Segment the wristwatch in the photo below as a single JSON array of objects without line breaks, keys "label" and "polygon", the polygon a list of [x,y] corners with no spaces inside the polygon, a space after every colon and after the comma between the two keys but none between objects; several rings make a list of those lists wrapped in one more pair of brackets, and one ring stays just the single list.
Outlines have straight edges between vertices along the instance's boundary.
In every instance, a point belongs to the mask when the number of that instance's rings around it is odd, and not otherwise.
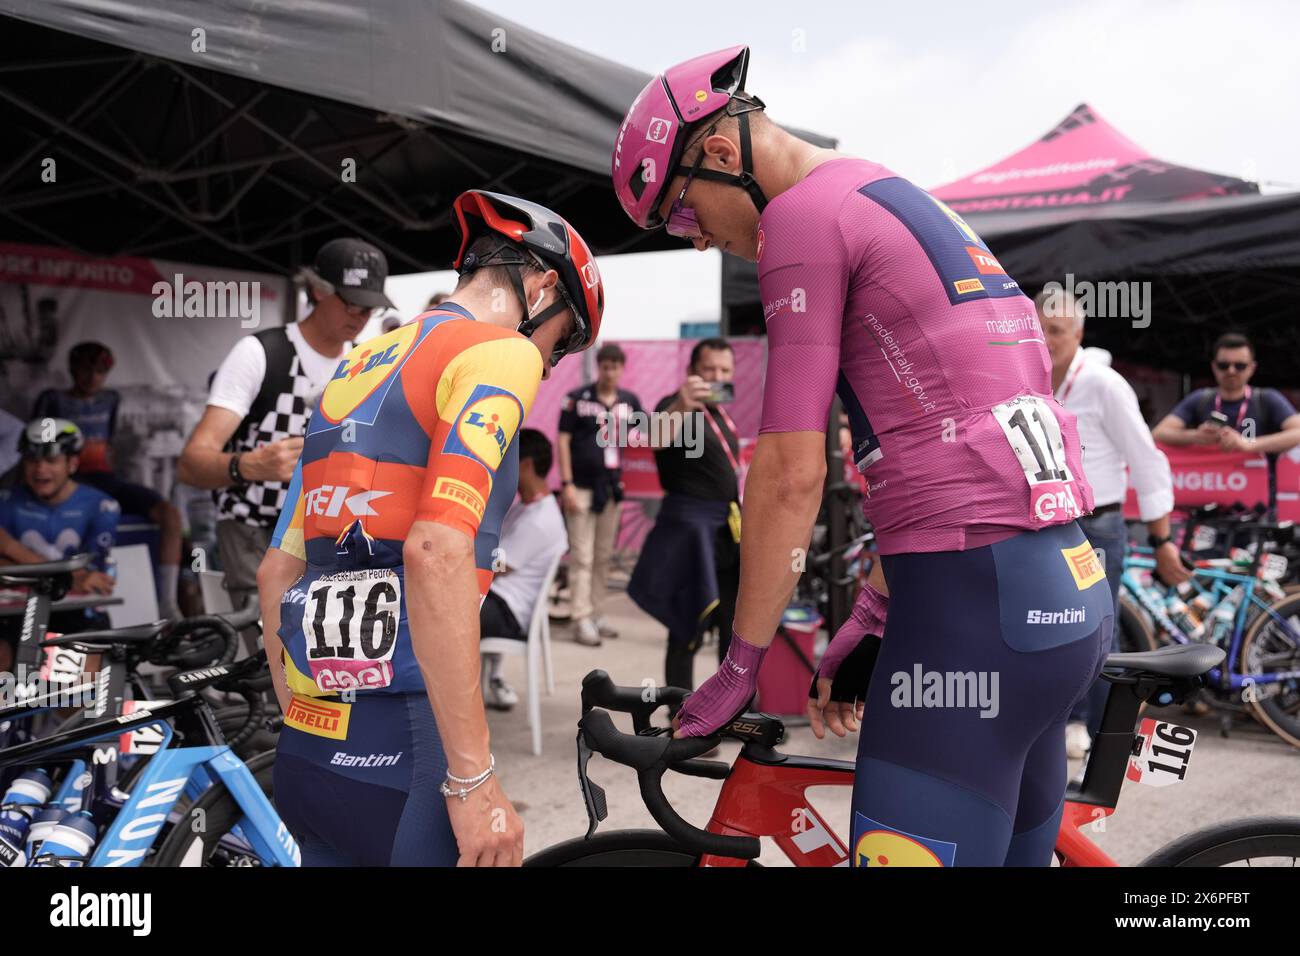
[{"label": "wristwatch", "polygon": [[234,453],[229,460],[228,472],[231,482],[235,484],[243,484],[247,482],[240,473],[239,466],[241,455],[240,453]]},{"label": "wristwatch", "polygon": [[1167,543],[1170,543],[1173,539],[1168,536],[1163,536],[1149,535],[1148,540],[1149,546],[1153,549],[1157,549]]}]

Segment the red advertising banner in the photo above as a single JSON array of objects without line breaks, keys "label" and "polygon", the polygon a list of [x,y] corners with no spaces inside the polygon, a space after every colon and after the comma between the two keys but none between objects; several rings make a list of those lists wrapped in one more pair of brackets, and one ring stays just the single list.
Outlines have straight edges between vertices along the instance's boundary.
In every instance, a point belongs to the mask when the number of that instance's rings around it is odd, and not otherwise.
[{"label": "red advertising banner", "polygon": [[[1249,507],[1268,503],[1268,470],[1265,456],[1258,454],[1230,454],[1208,446],[1171,447],[1157,444],[1169,460],[1173,484],[1175,507],[1190,508],[1214,504],[1227,506],[1238,502]],[[1137,519],[1136,493],[1129,487],[1124,510],[1126,517]]]}]

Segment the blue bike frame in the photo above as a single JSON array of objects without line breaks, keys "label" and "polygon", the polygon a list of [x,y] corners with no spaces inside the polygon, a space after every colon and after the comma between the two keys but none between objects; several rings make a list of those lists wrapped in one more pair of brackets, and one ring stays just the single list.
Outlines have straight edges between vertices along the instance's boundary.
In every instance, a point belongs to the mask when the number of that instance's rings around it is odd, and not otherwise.
[{"label": "blue bike frame", "polygon": [[[1237,659],[1249,614],[1249,609],[1253,605],[1269,616],[1300,646],[1300,633],[1255,595],[1256,577],[1236,574],[1214,568],[1197,568],[1193,575],[1199,579],[1208,578],[1215,582],[1215,588],[1243,586],[1245,595],[1235,611],[1231,641],[1225,659],[1225,667]],[[1155,569],[1155,561],[1144,557],[1125,556],[1121,584],[1177,643],[1188,644],[1194,641],[1170,619],[1163,604],[1138,579],[1134,572],[1138,569]],[[1259,673],[1225,674],[1220,666],[1207,673],[1212,685],[1238,690],[1250,685],[1281,682],[1300,678],[1300,670],[1283,671],[1266,674]]]}]

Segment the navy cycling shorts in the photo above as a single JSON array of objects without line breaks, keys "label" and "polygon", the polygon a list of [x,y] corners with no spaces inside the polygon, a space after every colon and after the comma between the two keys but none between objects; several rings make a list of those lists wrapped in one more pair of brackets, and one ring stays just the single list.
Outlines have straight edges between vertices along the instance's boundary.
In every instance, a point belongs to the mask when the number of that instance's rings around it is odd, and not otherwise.
[{"label": "navy cycling shorts", "polygon": [[1113,604],[1102,566],[1077,523],[1016,535],[999,543],[962,552],[898,554],[881,558],[890,596],[885,633],[865,703],[853,800],[851,852],[854,865],[1049,865],[1060,821],[1067,778],[1064,730],[1069,711],[1097,677],[1109,650]]},{"label": "navy cycling shorts", "polygon": [[440,788],[448,766],[426,694],[360,696],[356,703],[295,697],[280,735],[274,770],[274,801],[278,812],[301,846],[303,866],[454,866],[459,855]]}]

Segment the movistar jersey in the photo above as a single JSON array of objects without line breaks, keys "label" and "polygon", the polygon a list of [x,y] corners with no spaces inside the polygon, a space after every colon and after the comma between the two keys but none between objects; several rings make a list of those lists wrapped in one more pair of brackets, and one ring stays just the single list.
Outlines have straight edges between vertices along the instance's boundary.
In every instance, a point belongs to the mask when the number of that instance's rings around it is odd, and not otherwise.
[{"label": "movistar jersey", "polygon": [[113,499],[91,487],[79,484],[66,500],[57,505],[47,505],[23,486],[0,490],[0,526],[22,544],[49,561],[61,560],[80,553],[91,553],[94,568],[105,571],[108,556],[114,544],[120,513],[119,504]]},{"label": "movistar jersey", "polygon": [[768,204],[760,219],[758,264],[769,346],[761,432],[825,431],[832,395],[839,394],[850,421],[856,465],[869,482],[866,509],[883,553],[963,550],[1002,540],[1018,532],[1067,522],[1092,509],[1092,492],[1083,474],[1074,417],[1053,398],[1048,355],[1034,306],[971,227],[939,200],[878,164],[849,158],[826,162]]},{"label": "movistar jersey", "polygon": [[111,446],[120,400],[119,393],[110,389],[101,390],[88,397],[77,397],[62,389],[47,389],[38,396],[33,408],[33,418],[62,418],[74,422],[82,432],[84,443],[79,458],[78,471],[83,472],[112,472]]},{"label": "movistar jersey", "polygon": [[312,418],[272,545],[307,561],[306,573],[284,596],[280,633],[287,653],[286,671],[292,691],[315,697],[349,690],[380,693],[422,693],[425,687],[411,647],[406,617],[403,545],[413,521],[428,520],[455,527],[474,539],[480,596],[489,588],[500,526],[517,489],[518,451],[514,439],[543,375],[538,349],[516,332],[476,321],[466,310],[449,303],[413,322],[355,347],[341,360]]}]

